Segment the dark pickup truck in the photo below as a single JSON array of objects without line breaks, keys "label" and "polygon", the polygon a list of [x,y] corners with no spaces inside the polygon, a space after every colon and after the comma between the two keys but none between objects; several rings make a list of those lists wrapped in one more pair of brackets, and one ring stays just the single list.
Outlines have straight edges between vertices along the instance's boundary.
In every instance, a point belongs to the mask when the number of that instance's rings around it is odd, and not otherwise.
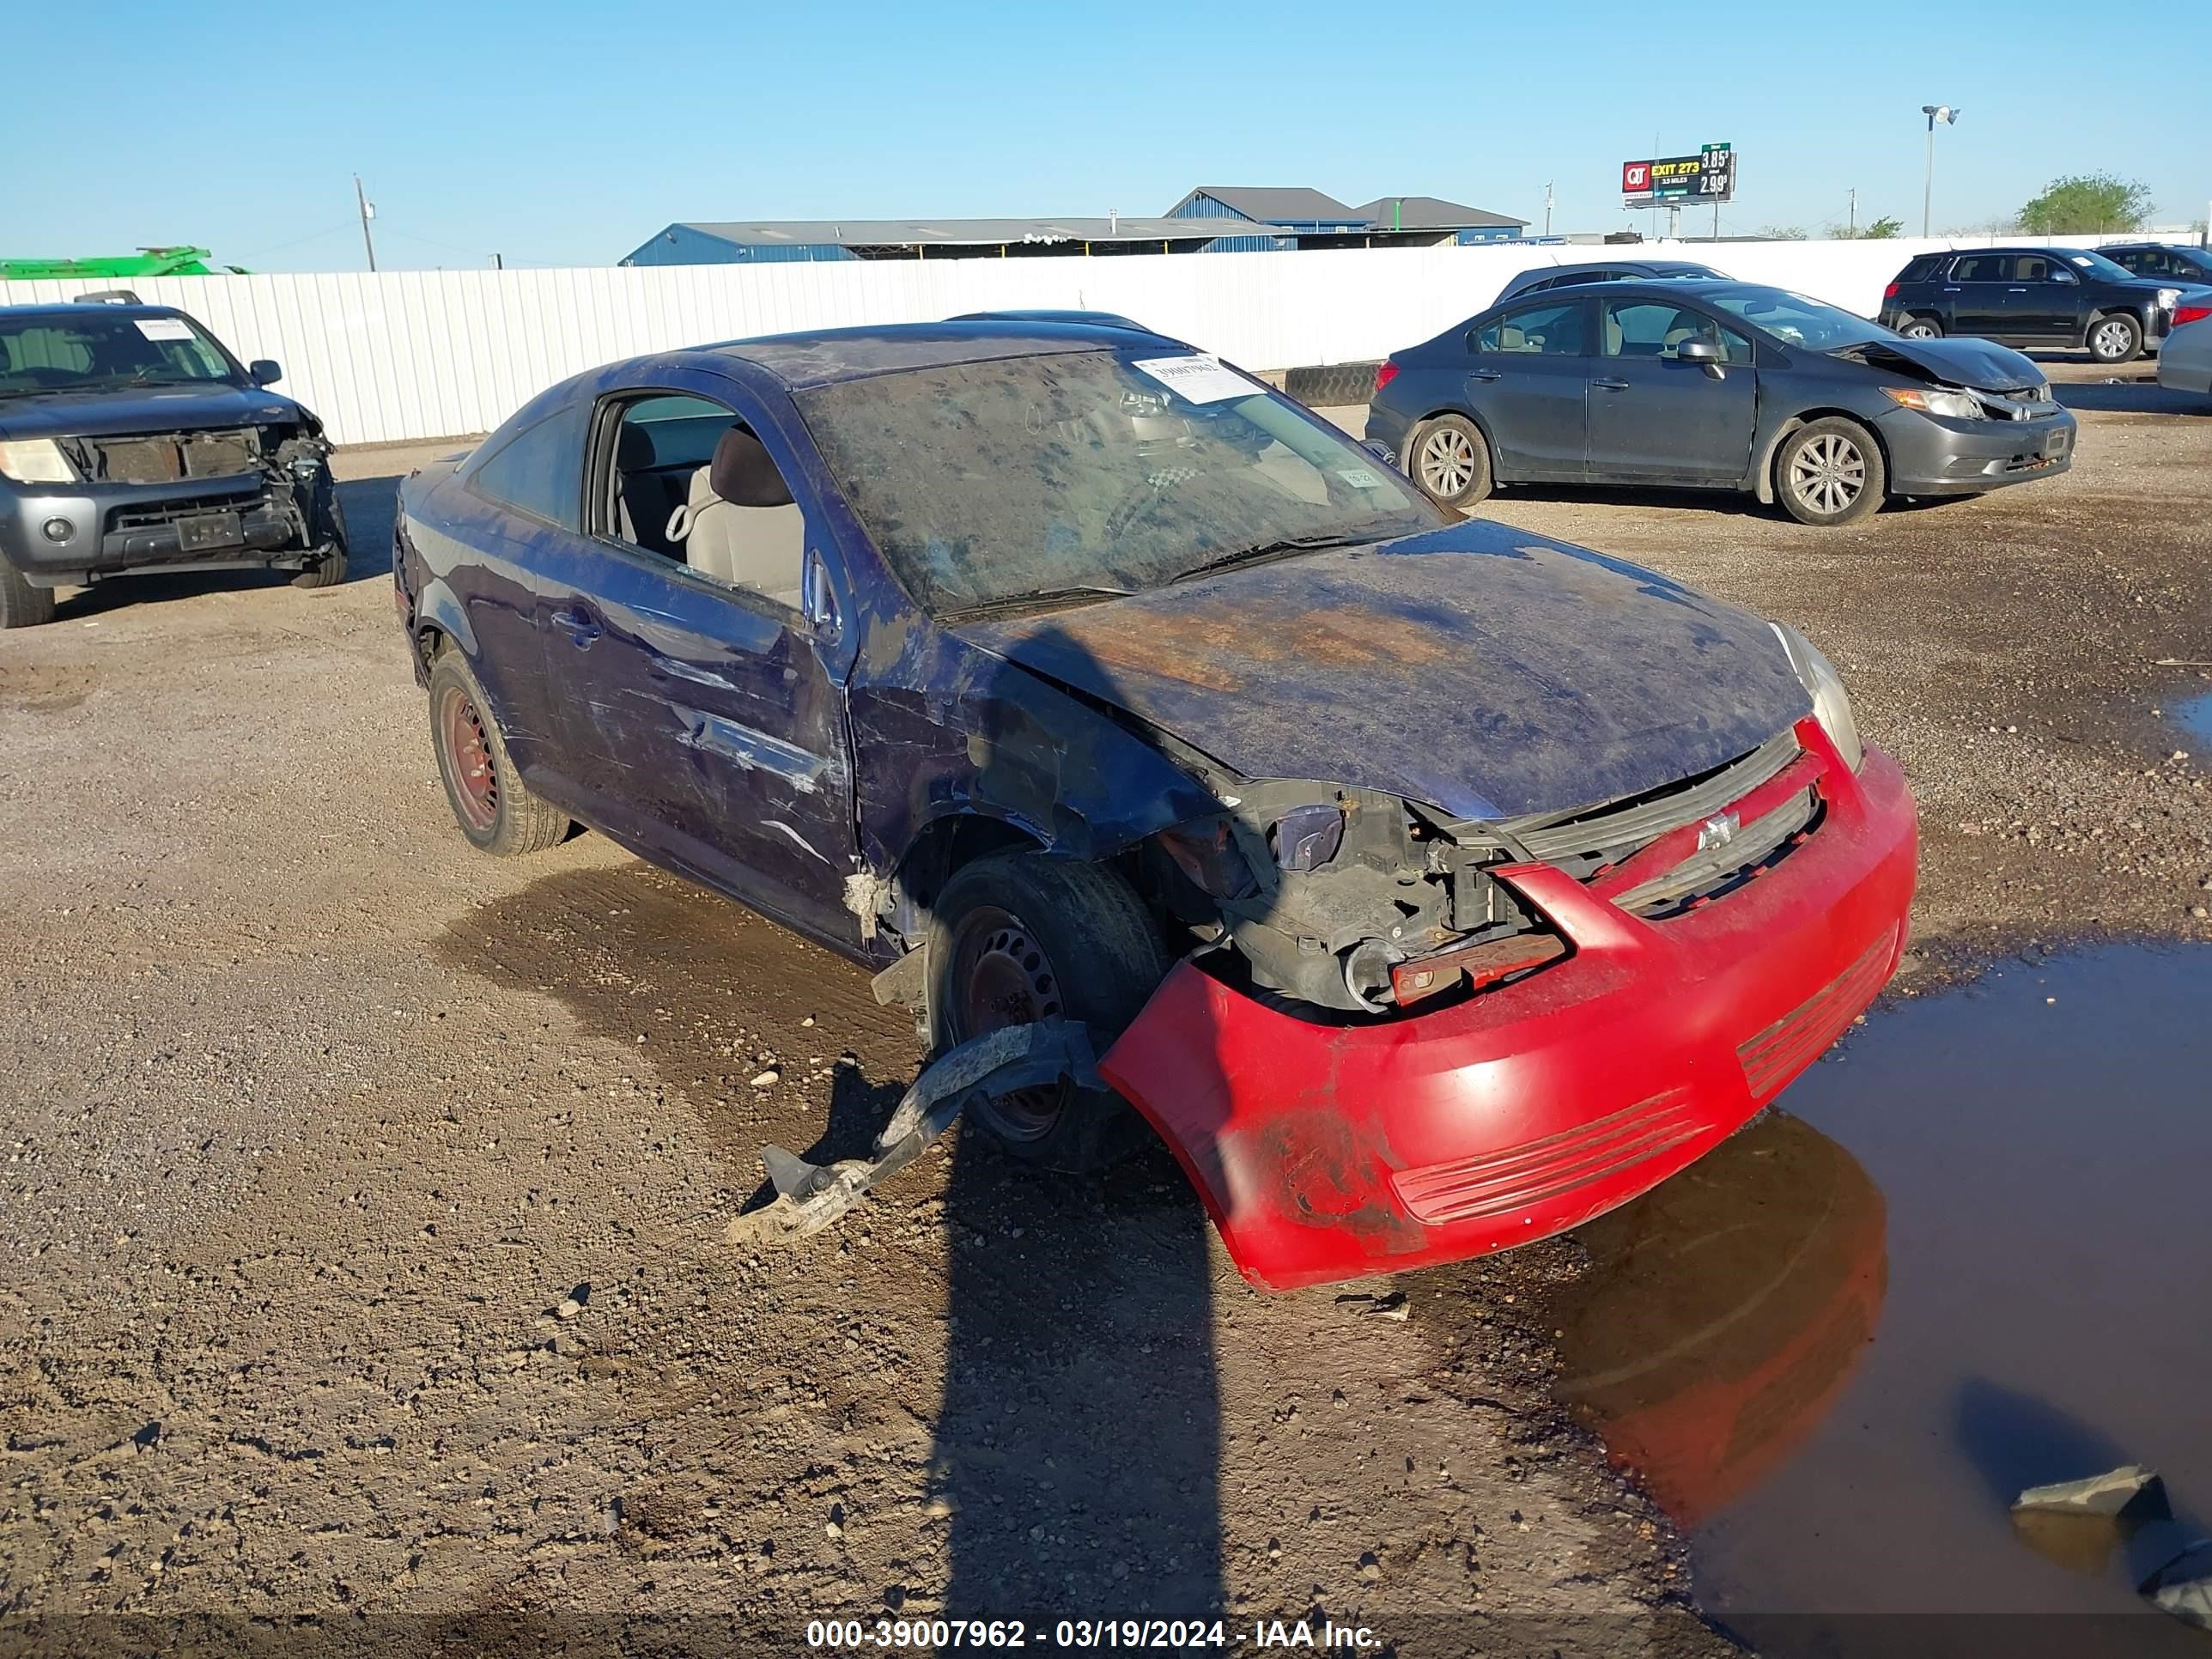
[{"label": "dark pickup truck", "polygon": [[273,361],[242,366],[191,318],[168,307],[82,302],[0,308],[0,629],[50,621],[57,587],[172,568],[287,568],[300,586],[331,586],[344,578],[346,538],[320,422],[301,405],[265,389],[282,372]]},{"label": "dark pickup truck", "polygon": [[2086,349],[2100,364],[2130,362],[2168,331],[2176,303],[2196,290],[2188,285],[2141,277],[2094,251],[2058,247],[1996,247],[1917,255],[1886,287],[1879,320],[1911,338],[1968,335],[2010,345]]}]

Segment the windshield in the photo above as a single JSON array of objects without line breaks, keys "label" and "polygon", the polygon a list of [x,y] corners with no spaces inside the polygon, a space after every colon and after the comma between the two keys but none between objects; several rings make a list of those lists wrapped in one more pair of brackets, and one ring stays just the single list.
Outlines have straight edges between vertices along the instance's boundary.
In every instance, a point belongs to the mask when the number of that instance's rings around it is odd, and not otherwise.
[{"label": "windshield", "polygon": [[2106,280],[2137,281],[2136,275],[2105,256],[2092,252],[2067,252],[2063,257],[2075,267]]},{"label": "windshield", "polygon": [[151,385],[238,382],[237,370],[225,352],[186,318],[122,314],[90,304],[61,318],[50,313],[12,319],[0,316],[0,397]]},{"label": "windshield", "polygon": [[1824,352],[1890,337],[1893,331],[1864,318],[1809,298],[1778,289],[1761,288],[1705,294],[1700,297],[1790,344]]},{"label": "windshield", "polygon": [[1146,590],[1243,551],[1279,544],[1377,539],[1435,526],[1435,513],[1394,470],[1277,395],[1212,359],[1153,344],[1118,352],[1084,350],[918,369],[839,383],[799,393],[796,399],[821,453],[869,534],[914,598],[939,617],[1037,597]]}]

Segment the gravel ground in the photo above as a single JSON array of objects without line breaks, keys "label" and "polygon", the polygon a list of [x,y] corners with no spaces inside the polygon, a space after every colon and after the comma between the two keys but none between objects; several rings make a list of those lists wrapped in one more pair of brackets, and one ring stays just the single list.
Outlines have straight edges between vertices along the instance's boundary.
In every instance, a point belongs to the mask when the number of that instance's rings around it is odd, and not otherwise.
[{"label": "gravel ground", "polygon": [[[918,1059],[906,1021],[877,1008],[855,969],[588,836],[511,865],[471,855],[450,825],[377,560],[406,451],[345,456],[356,580],[325,593],[211,575],[76,595],[52,628],[0,639],[0,791],[13,848],[0,869],[6,1183],[0,1214],[1,1613],[495,1613],[556,1632],[587,1615],[710,1619],[734,1651],[800,1651],[808,1618],[941,1613],[1006,1618],[1326,1615],[1368,1625],[1406,1654],[1464,1650],[1476,1612],[1563,1621],[1491,1627],[1486,1642],[1573,1653],[1719,1650],[1684,1607],[1684,1563],[1662,1518],[1550,1404],[1551,1335],[1530,1310],[1581,1261],[1572,1242],[1361,1289],[1397,1302],[1247,1291],[1164,1158],[1093,1183],[1018,1176],[975,1139],[933,1155],[841,1231],[757,1260],[723,1243],[727,1220],[758,1189],[763,1140],[843,1155],[864,1142]],[[2068,478],[1823,535],[1719,500],[1508,494],[1496,516],[1625,554],[1804,626],[1850,675],[1868,732],[1905,757],[1929,819],[1922,935],[1939,963],[2019,936],[2206,932],[2188,910],[2212,868],[2201,775],[2159,715],[2212,655],[2202,574],[2211,420],[2122,408],[2085,415],[2081,462]]]}]

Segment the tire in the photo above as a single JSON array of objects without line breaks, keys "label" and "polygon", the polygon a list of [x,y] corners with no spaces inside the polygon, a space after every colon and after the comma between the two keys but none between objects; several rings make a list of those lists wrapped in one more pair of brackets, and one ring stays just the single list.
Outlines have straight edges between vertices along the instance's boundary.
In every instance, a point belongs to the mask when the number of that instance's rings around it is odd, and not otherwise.
[{"label": "tire", "polygon": [[450,805],[464,836],[477,849],[497,856],[520,856],[541,851],[560,843],[572,827],[567,816],[531,793],[519,777],[495,721],[483,712],[489,706],[480,684],[458,651],[449,650],[435,659],[429,674],[428,701],[433,745]]},{"label": "tire", "polygon": [[2143,332],[2141,322],[2130,313],[2118,311],[2093,319],[2087,329],[2085,342],[2093,361],[2103,365],[2115,366],[2132,362],[2142,352]]},{"label": "tire", "polygon": [[319,561],[303,568],[293,580],[294,586],[308,590],[337,586],[344,582],[347,567],[348,537],[342,508],[337,498],[335,482],[326,468],[317,483],[314,501],[316,541],[325,550]]},{"label": "tire", "polygon": [[1407,448],[1407,471],[1432,501],[1447,510],[1467,510],[1487,497],[1493,488],[1493,468],[1489,446],[1481,431],[1473,422],[1460,415],[1446,414],[1417,426]]},{"label": "tire", "polygon": [[56,606],[55,590],[31,584],[13,565],[0,558],[0,630],[46,624],[52,620]]},{"label": "tire", "polygon": [[1940,319],[1924,315],[1912,315],[1903,319],[1897,331],[1899,334],[1909,338],[1941,338],[1944,333]]},{"label": "tire", "polygon": [[345,580],[348,553],[342,544],[331,547],[319,562],[304,568],[293,577],[292,585],[297,588],[312,589],[338,586]]},{"label": "tire", "polygon": [[1284,376],[1285,394],[1310,407],[1349,406],[1367,404],[1374,394],[1376,375],[1381,365],[1379,360],[1323,366],[1291,368]]},{"label": "tire", "polygon": [[[1128,882],[1110,868],[1024,851],[995,854],[965,865],[947,883],[934,904],[927,942],[930,1032],[938,1053],[1000,1026],[1059,1013],[1089,1024],[1101,1050],[1133,1019],[1171,965],[1156,926]],[[1103,1168],[1141,1147],[1149,1132],[1142,1119],[1112,1091],[1081,1091],[1063,1079],[1058,1085],[970,1106],[970,1115],[1016,1158],[1078,1173]]]},{"label": "tire", "polygon": [[1876,510],[1883,501],[1887,473],[1881,453],[1869,430],[1855,421],[1832,416],[1816,420],[1790,434],[1778,447],[1774,462],[1775,495],[1792,518],[1806,525],[1829,528],[1858,521]]}]

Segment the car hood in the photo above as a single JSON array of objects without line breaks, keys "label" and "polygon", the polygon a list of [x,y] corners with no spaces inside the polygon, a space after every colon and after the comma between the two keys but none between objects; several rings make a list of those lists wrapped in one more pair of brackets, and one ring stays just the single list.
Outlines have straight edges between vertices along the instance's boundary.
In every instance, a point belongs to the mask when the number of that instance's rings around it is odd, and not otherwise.
[{"label": "car hood", "polygon": [[952,630],[963,640],[1141,719],[1248,777],[1309,779],[1387,792],[1465,817],[1492,820],[1568,810],[1646,792],[1724,764],[1754,749],[1809,711],[1810,701],[1768,623],[1636,566],[1486,520],[1362,548],[1312,553],[1042,617],[969,623]]},{"label": "car hood", "polygon": [[1831,355],[1914,374],[1931,376],[1948,384],[1986,391],[2013,391],[2038,386],[2048,378],[2042,369],[2021,352],[1985,341],[1969,337],[1917,339],[1896,337],[1841,349]]},{"label": "car hood", "polygon": [[0,397],[0,436],[10,439],[82,436],[214,428],[310,420],[292,400],[252,386],[220,386],[147,387],[65,394]]}]

